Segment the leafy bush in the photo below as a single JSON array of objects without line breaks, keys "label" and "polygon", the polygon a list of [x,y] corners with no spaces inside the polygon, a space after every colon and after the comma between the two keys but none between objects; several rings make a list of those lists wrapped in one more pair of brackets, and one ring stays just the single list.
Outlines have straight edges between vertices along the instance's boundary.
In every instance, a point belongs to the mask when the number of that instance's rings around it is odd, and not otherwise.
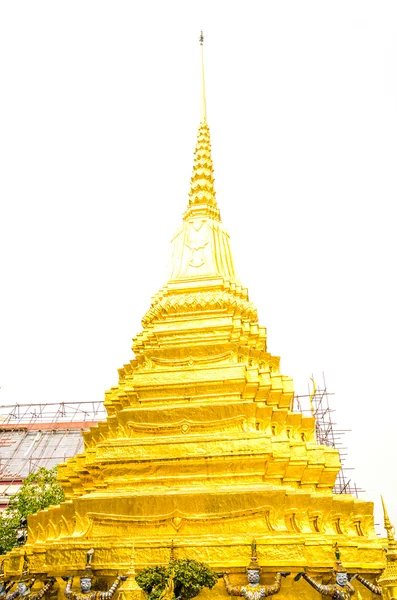
[{"label": "leafy bush", "polygon": [[53,505],[56,505],[64,501],[64,493],[60,484],[56,481],[57,473],[57,467],[50,469],[42,467],[35,472],[29,475],[24,481],[19,491],[11,497],[6,509],[0,513],[0,555],[6,553],[14,547],[18,545],[17,536],[21,529],[21,522],[29,515]]},{"label": "leafy bush", "polygon": [[189,559],[180,559],[172,561],[168,567],[158,566],[142,570],[136,577],[136,582],[146,593],[150,600],[157,600],[164,589],[171,574],[172,569],[174,569],[174,595],[176,599],[188,600],[197,596],[203,587],[212,588],[216,583],[218,579],[217,575],[209,566],[204,563]]},{"label": "leafy bush", "polygon": [[6,509],[0,512],[0,555],[4,554],[10,550],[17,545],[17,533],[20,523],[20,518],[11,514]]},{"label": "leafy bush", "polygon": [[156,566],[157,567],[143,569],[136,577],[137,584],[141,587],[151,600],[156,600],[164,589],[170,573],[166,567]]}]

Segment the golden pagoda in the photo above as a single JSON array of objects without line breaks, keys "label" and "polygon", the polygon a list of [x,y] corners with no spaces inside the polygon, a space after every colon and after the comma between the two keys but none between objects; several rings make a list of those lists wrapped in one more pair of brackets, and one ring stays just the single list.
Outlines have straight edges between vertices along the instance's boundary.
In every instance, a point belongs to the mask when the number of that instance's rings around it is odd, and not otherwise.
[{"label": "golden pagoda", "polygon": [[[256,309],[235,273],[229,238],[221,220],[215,194],[209,128],[207,121],[203,68],[202,75],[201,114],[188,205],[179,228],[172,241],[172,264],[168,282],[153,298],[149,309],[142,319],[142,330],[133,341],[134,358],[119,371],[119,384],[106,393],[107,420],[84,434],[85,451],[59,466],[59,479],[65,492],[66,502],[29,517],[27,545],[8,554],[7,576],[20,574],[24,551],[29,558],[30,574],[53,576],[84,573],[87,553],[94,549],[91,568],[106,579],[124,573],[130,574],[117,593],[126,599],[142,595],[132,576],[146,566],[168,564],[171,546],[176,557],[201,560],[228,576],[233,584],[243,585],[251,555],[251,540],[256,537],[256,559],[262,568],[262,581],[272,581],[277,571],[308,572],[320,580],[327,577],[335,563],[336,543],[346,571],[379,577],[385,563],[383,548],[374,531],[373,504],[348,495],[331,492],[341,463],[337,449],[316,444],[315,419],[293,411],[293,381],[280,372],[280,359],[267,351],[266,327],[260,326]],[[318,598],[317,591],[290,577],[283,581],[280,596]],[[222,578],[212,591],[203,591],[202,596],[228,596]],[[369,598],[370,594],[363,586],[359,593]]]}]

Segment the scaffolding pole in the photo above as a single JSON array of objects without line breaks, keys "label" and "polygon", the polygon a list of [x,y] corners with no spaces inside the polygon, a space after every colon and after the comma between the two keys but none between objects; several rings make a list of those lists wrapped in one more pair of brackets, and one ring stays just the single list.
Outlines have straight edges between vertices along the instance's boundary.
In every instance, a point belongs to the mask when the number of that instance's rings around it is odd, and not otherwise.
[{"label": "scaffolding pole", "polygon": [[[350,430],[336,429],[336,423],[333,416],[335,411],[330,404],[329,397],[335,394],[328,392],[324,374],[322,373],[322,385],[318,388],[312,375],[312,390],[308,389],[308,394],[294,396],[294,405],[303,414],[311,414],[315,419],[315,434],[317,443],[323,445],[335,448],[339,451],[341,464],[341,468],[336,478],[333,492],[337,494],[349,494],[357,496],[364,491],[356,486],[351,477],[347,475],[347,471],[352,471],[353,469],[346,466],[346,461],[347,453],[340,450],[347,450],[343,444],[344,436]],[[305,408],[308,404],[310,408]]]}]

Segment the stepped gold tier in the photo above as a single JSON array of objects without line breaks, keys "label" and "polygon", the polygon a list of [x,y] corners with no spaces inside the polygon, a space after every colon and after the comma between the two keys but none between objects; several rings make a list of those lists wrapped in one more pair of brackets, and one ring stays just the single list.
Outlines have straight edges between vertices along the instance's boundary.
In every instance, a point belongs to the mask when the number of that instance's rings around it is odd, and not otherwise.
[{"label": "stepped gold tier", "polygon": [[[281,569],[296,573],[305,569],[321,578],[333,569],[337,542],[345,568],[352,573],[379,575],[386,564],[381,541],[375,536],[372,503],[332,492],[340,464],[338,450],[315,443],[315,419],[294,411],[292,380],[281,373],[279,358],[267,352],[266,329],[258,323],[257,311],[235,274],[228,233],[223,228],[215,195],[209,129],[203,104],[188,205],[172,244],[172,257],[169,281],[155,296],[142,322],[142,330],[133,341],[134,358],[119,371],[119,384],[106,393],[107,420],[84,434],[85,451],[59,466],[59,479],[66,493],[66,502],[28,517],[28,544],[8,555],[7,574],[18,575],[26,550],[32,574],[63,575],[84,573],[87,550],[94,548],[93,571],[108,578],[127,572],[132,574],[149,565],[167,564],[172,543],[176,558],[191,558],[206,562],[217,571],[229,573],[236,583],[243,583],[250,556],[251,540],[256,538],[258,559],[265,579]],[[289,576],[283,583],[280,595],[316,597],[317,591]],[[128,580],[118,593],[131,597],[140,593]],[[202,593],[227,596],[222,579],[213,590]],[[363,588],[359,591],[365,596],[371,593]]]}]

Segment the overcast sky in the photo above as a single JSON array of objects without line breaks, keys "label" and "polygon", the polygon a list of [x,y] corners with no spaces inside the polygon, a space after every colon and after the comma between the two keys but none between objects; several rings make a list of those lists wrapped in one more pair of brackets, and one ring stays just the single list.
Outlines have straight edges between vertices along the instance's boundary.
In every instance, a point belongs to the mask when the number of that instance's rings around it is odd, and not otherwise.
[{"label": "overcast sky", "polygon": [[257,1],[144,2],[86,0],[8,1],[0,3],[0,255],[1,259],[0,362],[0,404],[92,400],[102,400],[104,391],[117,383],[117,369],[132,358],[131,344],[152,296],[162,286],[172,236],[186,207],[199,115],[199,31],[204,29],[208,120],[211,130],[217,194],[223,221],[230,234],[237,272],[258,308],[260,322],[268,328],[268,351],[281,356],[282,371],[294,378],[297,393],[305,394],[311,373],[319,382],[324,371],[339,427],[352,430],[346,437],[352,478],[376,506],[376,521],[381,522],[380,492],[397,527],[396,281],[397,37],[397,3],[393,1]]}]

